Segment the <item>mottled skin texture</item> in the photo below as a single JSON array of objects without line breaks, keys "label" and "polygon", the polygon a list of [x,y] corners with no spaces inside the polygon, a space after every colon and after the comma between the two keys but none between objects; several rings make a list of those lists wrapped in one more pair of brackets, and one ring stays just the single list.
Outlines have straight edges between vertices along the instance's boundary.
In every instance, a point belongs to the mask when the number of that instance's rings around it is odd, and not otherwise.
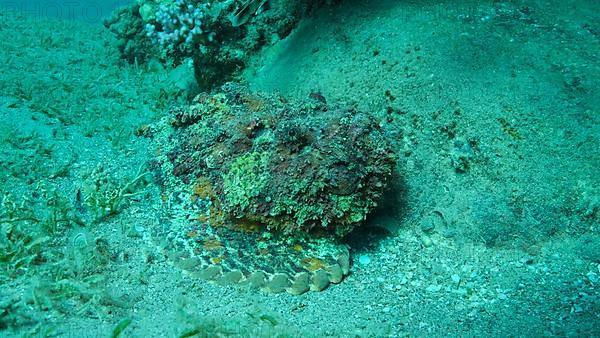
[{"label": "mottled skin texture", "polygon": [[204,182],[202,189],[213,191],[215,203],[233,223],[257,222],[271,229],[290,234],[299,231],[314,234],[333,234],[340,237],[348,233],[363,221],[381,198],[394,169],[396,157],[377,120],[368,114],[349,109],[331,109],[321,100],[312,98],[304,102],[289,102],[282,97],[252,94],[242,87],[227,83],[219,93],[213,95],[203,94],[197,97],[191,106],[173,109],[173,130],[167,155],[173,166],[172,174],[187,183]]}]

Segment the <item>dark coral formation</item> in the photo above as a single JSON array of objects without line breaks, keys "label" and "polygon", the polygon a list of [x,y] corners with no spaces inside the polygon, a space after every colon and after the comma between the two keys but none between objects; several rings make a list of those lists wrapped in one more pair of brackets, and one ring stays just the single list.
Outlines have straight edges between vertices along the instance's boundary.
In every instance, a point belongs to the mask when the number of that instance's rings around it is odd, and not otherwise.
[{"label": "dark coral formation", "polygon": [[[168,1],[164,0],[137,0],[136,2],[118,9],[104,23],[116,36],[122,57],[132,63],[136,62],[141,63],[150,58],[157,58],[166,64],[177,66],[189,59],[193,61],[196,80],[201,89],[211,89],[233,79],[236,74],[245,67],[251,57],[264,47],[288,36],[301,19],[325,4],[332,4],[337,1],[315,0],[287,0],[272,2],[241,0],[209,0],[205,1],[191,0]],[[246,5],[252,2],[263,5],[251,12],[243,22],[233,23],[232,19]]]},{"label": "dark coral formation", "polygon": [[144,28],[144,22],[139,13],[140,6],[134,3],[117,9],[112,13],[110,17],[104,20],[104,25],[117,37],[117,45],[121,57],[131,64],[140,63],[140,64],[145,62],[154,55],[158,55],[159,50],[147,36],[147,32]]},{"label": "dark coral formation", "polygon": [[368,114],[350,109],[330,109],[322,100],[310,99],[305,102],[289,102],[282,97],[252,94],[242,87],[229,82],[215,95],[203,94],[198,96],[190,106],[172,109],[172,122],[174,127],[166,160],[172,164],[172,174],[187,183],[202,182],[203,190],[210,190],[217,206],[234,223],[245,224],[255,222],[285,233],[299,231],[315,233],[330,233],[341,237],[361,223],[380,200],[394,169],[396,157],[377,120]]}]

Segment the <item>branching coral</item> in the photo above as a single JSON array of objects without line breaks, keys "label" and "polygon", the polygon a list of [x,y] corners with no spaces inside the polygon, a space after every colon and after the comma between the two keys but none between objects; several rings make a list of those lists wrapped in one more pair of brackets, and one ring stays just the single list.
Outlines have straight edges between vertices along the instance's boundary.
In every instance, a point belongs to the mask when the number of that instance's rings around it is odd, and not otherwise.
[{"label": "branching coral", "polygon": [[[210,42],[214,37],[214,32],[204,32],[202,24],[205,16],[210,7],[208,3],[201,3],[184,0],[178,0],[173,3],[159,5],[155,15],[155,24],[147,23],[145,28],[149,37],[156,40],[159,44],[172,50],[179,49],[184,50],[199,46],[202,39],[205,38]],[[207,25],[205,22],[205,30]]]}]

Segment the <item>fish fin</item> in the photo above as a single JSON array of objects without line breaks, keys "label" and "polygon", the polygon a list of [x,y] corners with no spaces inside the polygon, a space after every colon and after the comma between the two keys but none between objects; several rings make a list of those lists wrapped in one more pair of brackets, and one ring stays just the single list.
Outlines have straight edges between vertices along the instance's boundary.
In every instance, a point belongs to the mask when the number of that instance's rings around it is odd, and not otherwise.
[{"label": "fish fin", "polygon": [[252,15],[254,15],[264,4],[268,0],[248,0],[245,4],[229,17],[233,27],[238,27],[248,22]]}]

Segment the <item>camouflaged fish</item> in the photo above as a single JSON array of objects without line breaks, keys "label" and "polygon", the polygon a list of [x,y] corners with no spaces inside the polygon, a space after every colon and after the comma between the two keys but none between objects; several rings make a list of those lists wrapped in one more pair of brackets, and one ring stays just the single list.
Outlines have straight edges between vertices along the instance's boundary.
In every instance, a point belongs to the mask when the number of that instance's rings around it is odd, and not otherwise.
[{"label": "camouflaged fish", "polygon": [[298,295],[308,291],[322,291],[330,285],[340,283],[350,271],[350,253],[342,238],[364,222],[369,212],[377,206],[391,177],[397,160],[387,136],[375,116],[352,109],[328,106],[319,97],[300,100],[285,99],[278,95],[253,93],[243,86],[228,82],[217,92],[200,94],[187,106],[171,108],[171,114],[154,127],[157,151],[153,166],[156,181],[161,189],[161,218],[151,230],[151,239],[172,263],[195,277],[224,285],[235,285],[272,293],[285,292]]}]

